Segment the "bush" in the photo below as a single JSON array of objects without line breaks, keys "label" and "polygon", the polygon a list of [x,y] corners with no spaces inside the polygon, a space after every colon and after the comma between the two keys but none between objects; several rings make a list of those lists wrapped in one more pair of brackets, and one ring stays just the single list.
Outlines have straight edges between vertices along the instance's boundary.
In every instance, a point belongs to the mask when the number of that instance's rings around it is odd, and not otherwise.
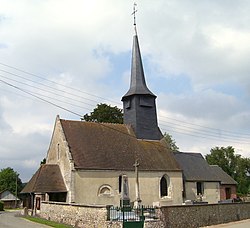
[{"label": "bush", "polygon": [[3,211],[4,209],[4,204],[1,200],[0,202],[0,211]]}]

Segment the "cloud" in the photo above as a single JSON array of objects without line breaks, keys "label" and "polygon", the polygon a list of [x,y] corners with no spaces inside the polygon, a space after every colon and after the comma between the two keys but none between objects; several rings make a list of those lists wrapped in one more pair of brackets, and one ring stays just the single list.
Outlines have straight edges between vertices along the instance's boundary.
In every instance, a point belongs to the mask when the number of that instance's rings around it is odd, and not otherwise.
[{"label": "cloud", "polygon": [[[213,90],[208,90],[200,92],[195,92],[188,95],[172,95],[160,97],[161,100],[165,101],[166,107],[179,114],[181,113],[185,113],[185,116],[189,116],[191,118],[213,119],[219,121],[224,120],[229,118],[233,115],[236,115],[246,110],[246,104],[240,100],[233,96],[217,92]],[[198,112],[194,112],[194,110],[199,110]]]},{"label": "cloud", "polygon": [[[249,51],[250,47],[249,42],[250,30],[249,25],[245,22],[250,19],[248,12],[249,6],[246,2],[241,1],[228,6],[212,1],[204,1],[195,5],[194,2],[184,3],[182,1],[166,2],[157,5],[152,11],[148,5],[147,14],[143,14],[148,18],[143,21],[145,26],[144,31],[146,34],[144,38],[146,42],[147,53],[150,53],[150,57],[152,64],[158,64],[159,68],[165,72],[166,76],[186,74],[192,79],[195,88],[203,88],[228,80],[236,81],[244,85],[248,78],[249,71],[247,59],[250,57]],[[161,12],[155,17],[156,12]],[[162,10],[165,6],[168,10]],[[155,20],[150,20],[153,16]]]},{"label": "cloud", "polygon": [[9,125],[6,121],[3,116],[3,107],[1,105],[1,100],[0,102],[0,134],[5,131],[9,131],[10,130],[10,126]]}]

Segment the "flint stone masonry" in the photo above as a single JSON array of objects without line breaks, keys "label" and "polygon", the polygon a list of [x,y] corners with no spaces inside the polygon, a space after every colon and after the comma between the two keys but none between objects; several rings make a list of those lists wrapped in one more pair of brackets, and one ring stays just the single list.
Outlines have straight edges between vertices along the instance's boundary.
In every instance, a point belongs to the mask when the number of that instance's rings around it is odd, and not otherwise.
[{"label": "flint stone masonry", "polygon": [[161,208],[161,216],[160,220],[164,223],[164,227],[173,228],[187,228],[196,227],[194,228],[200,227],[219,224],[242,220],[250,218],[250,203],[230,203],[228,204],[218,204],[196,205],[188,205],[164,207]]},{"label": "flint stone masonry", "polygon": [[[159,217],[159,220],[149,221],[145,221],[144,228],[196,228],[205,226],[225,223],[242,220],[250,218],[250,202],[245,203],[214,204],[198,205],[192,205],[170,206],[163,207],[156,209],[157,216]],[[122,222],[117,222],[107,221],[107,217],[108,215],[106,206],[95,206],[71,204],[52,202],[42,202],[40,213],[37,215],[43,218],[54,221],[70,225],[74,227],[81,228],[122,228]]]},{"label": "flint stone masonry", "polygon": [[39,216],[48,220],[50,220],[70,225],[74,227],[88,227],[92,228],[101,227],[106,227],[107,213],[106,207],[104,206],[85,206],[74,204],[59,203],[49,202],[42,202],[41,206],[41,210],[39,214]]},{"label": "flint stone masonry", "polygon": [[[61,223],[70,225],[74,227],[81,228],[122,228],[122,222],[107,221],[107,210],[106,206],[94,206],[71,204],[52,202],[41,202],[41,208],[40,213],[36,216],[49,220]],[[159,221],[151,221],[145,222],[144,228],[164,228],[163,222]]]}]

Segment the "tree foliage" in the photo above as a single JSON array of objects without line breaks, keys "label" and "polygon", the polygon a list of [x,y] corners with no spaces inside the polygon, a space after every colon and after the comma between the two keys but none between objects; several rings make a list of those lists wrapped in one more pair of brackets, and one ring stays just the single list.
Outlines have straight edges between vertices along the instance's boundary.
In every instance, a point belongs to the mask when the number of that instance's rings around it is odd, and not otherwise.
[{"label": "tree foliage", "polygon": [[217,165],[219,166],[236,181],[238,182],[238,184],[237,189],[238,193],[245,194],[249,193],[250,189],[250,175],[249,177],[250,171],[250,159],[241,157],[241,155],[236,154],[234,149],[231,145],[227,147],[218,147],[212,148],[209,155],[208,153],[205,157],[207,161],[210,165]]},{"label": "tree foliage", "polygon": [[175,152],[179,152],[179,148],[176,144],[176,142],[173,138],[172,135],[169,134],[165,132],[164,135],[164,137],[170,149]]},{"label": "tree foliage", "polygon": [[19,193],[22,189],[22,182],[20,178],[19,179],[19,174],[12,169],[13,168],[8,167],[8,168],[1,169],[0,174],[0,192],[6,190],[7,190],[11,191],[14,195],[16,191],[16,183],[17,185],[17,193]]},{"label": "tree foliage", "polygon": [[97,107],[89,114],[85,114],[82,119],[89,122],[93,122],[108,123],[123,123],[123,116],[122,109],[120,109],[116,106],[113,107],[109,105],[100,103],[102,104],[97,104]]},{"label": "tree foliage", "polygon": [[42,158],[44,159],[40,162],[40,165],[46,164],[46,158]]}]

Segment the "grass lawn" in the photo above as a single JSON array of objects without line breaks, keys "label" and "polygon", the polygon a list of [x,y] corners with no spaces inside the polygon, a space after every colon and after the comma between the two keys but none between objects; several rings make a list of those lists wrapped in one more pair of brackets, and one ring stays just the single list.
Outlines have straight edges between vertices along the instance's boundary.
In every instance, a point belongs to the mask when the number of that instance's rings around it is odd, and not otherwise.
[{"label": "grass lawn", "polygon": [[66,225],[51,221],[36,217],[27,216],[25,217],[24,218],[33,222],[34,222],[46,225],[57,228],[72,228],[72,226]]}]

